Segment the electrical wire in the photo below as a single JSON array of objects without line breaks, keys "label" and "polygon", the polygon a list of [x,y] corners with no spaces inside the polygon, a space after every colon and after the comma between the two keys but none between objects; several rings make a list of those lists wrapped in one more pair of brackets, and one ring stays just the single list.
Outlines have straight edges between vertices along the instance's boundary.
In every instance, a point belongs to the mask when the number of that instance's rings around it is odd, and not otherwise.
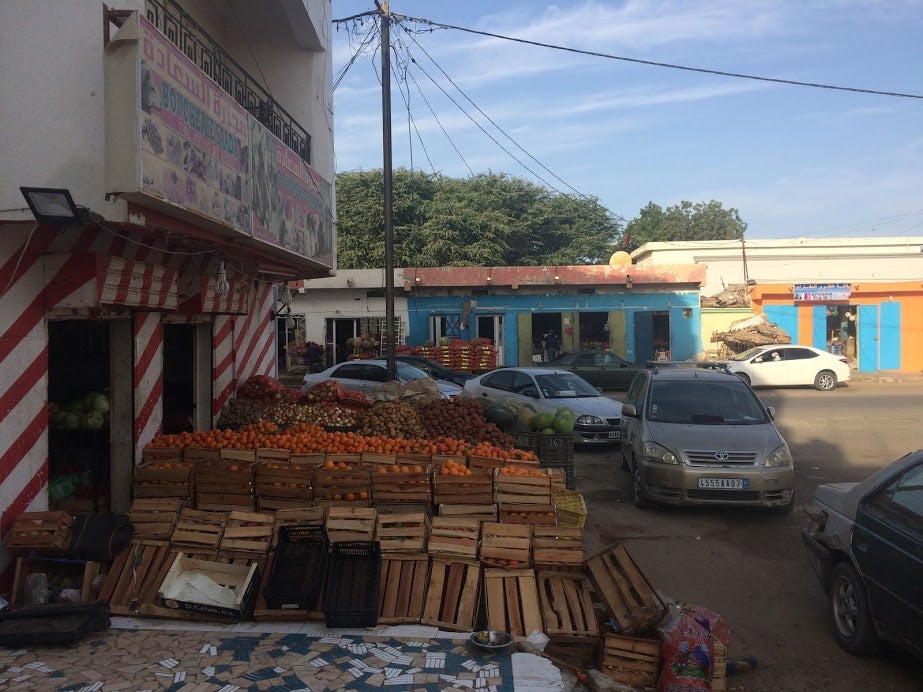
[{"label": "electrical wire", "polygon": [[406,20],[444,29],[449,29],[540,47],[578,54],[651,66],[736,78],[798,86],[903,98],[923,99],[923,95],[917,94],[851,87],[821,83],[808,82],[725,71],[626,57],[529,40],[453,25],[436,22],[428,19],[410,17],[403,15],[394,15],[401,20]]},{"label": "electrical wire", "polygon": [[[410,105],[410,95],[409,84],[407,80],[408,73],[405,64],[400,71],[404,78],[393,69],[392,72],[398,83],[399,92],[404,101],[408,120],[408,138],[410,154],[410,169],[412,173],[414,169],[413,158],[413,152],[411,128],[415,132],[420,145],[434,175],[438,174],[430,156],[412,113]],[[407,90],[406,93],[401,88],[402,83]],[[395,59],[395,64],[399,64],[399,60]]]},{"label": "electrical wire", "polygon": [[475,175],[473,170],[466,159],[457,146],[452,138],[447,131],[430,103],[414,77],[409,71],[408,75],[438,125],[448,141],[468,170],[471,176]]},{"label": "electrical wire", "polygon": [[8,281],[1,294],[6,294],[13,282],[15,278],[22,260],[25,254],[32,237],[35,231],[38,227],[39,223],[35,221],[20,252],[15,265]]}]

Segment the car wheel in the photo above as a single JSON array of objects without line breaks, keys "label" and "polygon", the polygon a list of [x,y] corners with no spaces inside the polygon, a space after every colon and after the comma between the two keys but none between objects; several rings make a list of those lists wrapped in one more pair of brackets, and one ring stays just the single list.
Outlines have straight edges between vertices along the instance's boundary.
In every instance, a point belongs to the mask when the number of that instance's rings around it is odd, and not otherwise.
[{"label": "car wheel", "polygon": [[644,496],[643,483],[641,476],[641,465],[636,462],[633,469],[633,474],[632,497],[634,505],[640,509],[648,509],[651,505],[650,501]]},{"label": "car wheel", "polygon": [[741,372],[736,372],[738,373],[735,373],[740,379],[748,385],[752,384],[751,383],[751,380],[749,376],[745,373]]},{"label": "car wheel", "polygon": [[828,593],[828,608],[836,639],[841,647],[850,653],[859,655],[873,653],[877,650],[878,641],[872,621],[866,588],[853,566],[847,561],[841,561],[835,565],[830,574]]},{"label": "car wheel", "polygon": [[832,371],[824,370],[817,374],[814,381],[814,388],[821,391],[830,391],[836,388],[837,384],[837,377]]}]

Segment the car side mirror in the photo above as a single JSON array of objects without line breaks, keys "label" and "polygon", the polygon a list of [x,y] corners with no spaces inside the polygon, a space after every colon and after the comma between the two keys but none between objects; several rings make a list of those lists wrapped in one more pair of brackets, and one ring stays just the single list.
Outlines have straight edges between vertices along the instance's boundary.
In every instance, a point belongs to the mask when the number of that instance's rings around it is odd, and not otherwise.
[{"label": "car side mirror", "polygon": [[622,415],[627,417],[638,418],[638,413],[636,407],[632,404],[623,404],[622,409]]}]

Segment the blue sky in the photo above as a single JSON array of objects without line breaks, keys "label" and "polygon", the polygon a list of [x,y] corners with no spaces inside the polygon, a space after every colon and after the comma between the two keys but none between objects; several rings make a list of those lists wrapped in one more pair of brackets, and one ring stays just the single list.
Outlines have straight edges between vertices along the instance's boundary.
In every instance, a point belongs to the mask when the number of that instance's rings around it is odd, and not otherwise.
[{"label": "blue sky", "polygon": [[[525,178],[561,191],[594,196],[612,213],[630,221],[650,201],[660,205],[715,200],[737,210],[748,225],[747,238],[811,238],[923,235],[923,100],[757,81],[581,55],[453,30],[410,33],[426,25],[404,20],[390,32],[399,57],[392,58],[392,141],[394,165],[463,178],[473,173],[494,172]],[[787,80],[923,96],[923,0],[731,0],[525,1],[467,0],[462,2],[393,0],[391,13],[512,37],[634,59]],[[338,172],[382,167],[380,60],[376,32],[372,48],[356,59],[334,91],[334,138]],[[334,33],[334,77],[356,51],[357,43],[342,24]],[[373,0],[332,0],[334,19],[375,9]],[[368,21],[352,33],[363,37],[372,28]],[[411,125],[403,96],[409,94]],[[472,119],[507,150],[491,140]]]}]

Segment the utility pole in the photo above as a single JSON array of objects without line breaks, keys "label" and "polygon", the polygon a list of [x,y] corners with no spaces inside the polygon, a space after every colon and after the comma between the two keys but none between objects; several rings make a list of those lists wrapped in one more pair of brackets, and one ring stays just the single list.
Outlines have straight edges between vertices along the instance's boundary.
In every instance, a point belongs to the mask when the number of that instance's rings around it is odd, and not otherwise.
[{"label": "utility pole", "polygon": [[390,16],[388,2],[375,0],[375,4],[379,11],[381,20],[381,58],[382,92],[383,156],[383,202],[385,237],[385,255],[386,351],[387,372],[389,380],[396,380],[395,340],[396,340],[394,301],[393,209],[392,149],[391,134],[390,63]]},{"label": "utility pole", "polygon": [[749,296],[750,282],[748,272],[745,244],[745,239],[742,234],[741,238],[744,284],[745,288],[744,289],[748,306],[750,303]]}]

